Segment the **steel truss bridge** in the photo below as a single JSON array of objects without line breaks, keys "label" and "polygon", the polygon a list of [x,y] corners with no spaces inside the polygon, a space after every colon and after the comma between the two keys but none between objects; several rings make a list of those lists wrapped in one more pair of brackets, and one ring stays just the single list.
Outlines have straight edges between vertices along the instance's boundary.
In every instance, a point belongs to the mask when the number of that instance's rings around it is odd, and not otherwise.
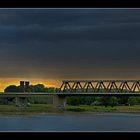
[{"label": "steel truss bridge", "polygon": [[65,107],[66,103],[66,97],[71,96],[140,96],[140,80],[64,80],[63,82],[62,80],[62,84],[59,89],[59,90],[54,93],[32,93],[27,90],[29,86],[29,84],[26,84],[24,87],[22,83],[21,86],[22,91],[19,93],[20,92],[15,93],[11,92],[12,93],[0,93],[0,97],[4,97],[5,98],[10,97],[14,97],[15,99],[15,104],[19,106],[27,105],[27,98],[30,97],[41,97],[52,96],[53,98],[53,105],[56,107]]},{"label": "steel truss bridge", "polygon": [[65,80],[61,82],[63,83],[62,84],[60,88],[59,87],[59,92],[66,93],[90,93],[90,92],[95,94],[98,93],[129,93],[140,93],[140,80]]}]

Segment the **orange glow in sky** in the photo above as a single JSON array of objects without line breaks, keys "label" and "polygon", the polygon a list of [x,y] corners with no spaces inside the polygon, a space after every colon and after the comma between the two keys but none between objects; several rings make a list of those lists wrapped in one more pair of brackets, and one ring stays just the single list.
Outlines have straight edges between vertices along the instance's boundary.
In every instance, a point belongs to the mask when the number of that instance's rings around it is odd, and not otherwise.
[{"label": "orange glow in sky", "polygon": [[46,87],[59,87],[60,85],[61,84],[57,81],[49,80],[35,79],[16,79],[18,78],[14,79],[13,78],[11,79],[7,79],[9,78],[5,79],[0,79],[0,92],[4,92],[4,90],[7,86],[12,85],[16,85],[17,87],[20,83],[20,81],[29,81],[30,83],[30,85],[42,84]]}]

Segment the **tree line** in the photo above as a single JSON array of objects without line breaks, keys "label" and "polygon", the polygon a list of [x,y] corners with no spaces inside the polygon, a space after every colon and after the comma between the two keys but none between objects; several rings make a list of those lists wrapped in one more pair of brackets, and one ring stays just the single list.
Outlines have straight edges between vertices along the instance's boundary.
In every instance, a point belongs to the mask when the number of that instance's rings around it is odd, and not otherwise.
[{"label": "tree line", "polygon": [[[47,93],[47,92],[51,93],[59,91],[58,90],[58,88],[52,87],[46,87],[42,84],[38,84],[34,85],[29,85],[28,89],[26,90],[29,92],[35,92],[35,93],[39,92],[43,92]],[[21,92],[21,87],[19,86],[14,85],[10,85],[4,89],[4,92]]]},{"label": "tree line", "polygon": [[70,96],[72,97],[68,97],[67,102],[70,105],[103,105],[107,107],[107,106],[111,106],[114,107],[112,106],[123,105],[139,105],[140,103],[140,97],[130,97],[126,96],[120,97],[111,96],[95,97],[78,97],[72,96],[74,97]]},{"label": "tree line", "polygon": [[[140,97],[130,97],[126,96],[120,97],[111,96],[97,97],[85,96],[87,97],[80,97],[70,96],[72,97],[67,97],[67,104],[72,105],[99,105],[110,106],[114,107],[112,106],[123,105],[135,105],[140,104]],[[34,85],[29,85],[28,90],[28,92],[32,92],[36,93],[39,92],[43,92],[47,94],[48,93],[53,93],[58,91],[60,89],[53,87],[46,87],[42,84],[38,84]],[[4,92],[19,92],[21,91],[21,87],[19,86],[14,85],[10,85],[4,89]],[[45,100],[41,98],[35,98],[31,101],[34,103],[45,103]]]}]

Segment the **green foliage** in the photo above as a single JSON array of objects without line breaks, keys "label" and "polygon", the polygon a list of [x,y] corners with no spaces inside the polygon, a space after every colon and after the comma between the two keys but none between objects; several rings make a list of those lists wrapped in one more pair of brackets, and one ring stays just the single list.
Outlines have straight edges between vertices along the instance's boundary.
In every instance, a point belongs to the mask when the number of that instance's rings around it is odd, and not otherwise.
[{"label": "green foliage", "polygon": [[102,97],[101,100],[102,104],[106,107],[109,106],[109,98],[111,97],[106,96],[104,97]]},{"label": "green foliage", "polygon": [[118,104],[127,105],[127,102],[129,97],[127,96],[120,97],[122,96],[116,98],[118,98]]},{"label": "green foliage", "polygon": [[45,90],[45,88],[43,84],[38,84],[33,86],[34,90],[34,92],[44,92]]},{"label": "green foliage", "polygon": [[[28,89],[28,92],[36,93],[41,92],[52,93],[56,92],[57,88],[51,87],[48,88],[46,87],[42,84],[37,84],[35,85],[30,85]],[[31,97],[33,98],[28,98],[28,100],[30,103],[37,104],[51,104],[52,102],[52,97]],[[9,86],[4,89],[4,92],[19,92],[21,91],[20,86],[11,85]],[[12,99],[11,97],[9,98],[4,98],[0,99],[0,104],[11,104],[15,102],[13,97]]]},{"label": "green foliage", "polygon": [[56,88],[50,87],[48,88],[46,88],[46,92],[52,93],[56,92]]},{"label": "green foliage", "polygon": [[31,92],[35,92],[34,85],[30,85],[28,91]]},{"label": "green foliage", "polygon": [[113,106],[111,107],[118,105],[118,101],[117,97],[112,97],[114,96],[109,97],[111,96],[99,97],[87,97],[89,96],[85,97],[78,97],[72,96],[74,97],[68,97],[67,100],[67,104],[72,105],[90,105],[96,103],[94,102],[98,102],[98,103],[103,105],[107,107],[108,106]]},{"label": "green foliage", "polygon": [[49,88],[46,87],[42,84],[38,84],[36,85],[30,85],[29,88],[29,92],[36,92],[34,93],[41,92],[52,93],[57,92],[58,89],[53,87],[47,87]]},{"label": "green foliage", "polygon": [[128,100],[128,104],[132,106],[132,105],[136,105],[137,103],[137,98],[135,97],[129,97]]},{"label": "green foliage", "polygon": [[[59,89],[52,87],[46,87],[42,84],[38,84],[34,85],[29,85],[28,92],[33,92],[37,93],[38,92],[44,92],[49,93],[47,92],[52,93],[59,91],[57,90]],[[4,89],[4,92],[20,92],[20,86],[11,85],[7,87]]]},{"label": "green foliage", "polygon": [[111,107],[118,105],[118,98],[113,96],[104,96],[106,97],[102,97],[101,100],[102,104],[106,107],[109,106],[113,106]]},{"label": "green foliage", "polygon": [[83,111],[87,111],[83,108],[77,107],[73,108],[75,107],[71,108],[73,107],[66,109],[69,111],[74,111],[78,112]]},{"label": "green foliage", "polygon": [[109,105],[113,107],[114,106],[118,105],[118,101],[117,97],[110,97],[109,101]]},{"label": "green foliage", "polygon": [[137,99],[137,104],[140,104],[140,97],[135,98]]},{"label": "green foliage", "polygon": [[102,101],[102,97],[95,97],[95,101],[100,102]]},{"label": "green foliage", "polygon": [[[105,107],[108,106],[113,106],[111,107],[118,105],[127,105],[127,104],[131,105],[140,104],[140,97],[130,97],[126,96],[120,97],[108,96],[100,97],[82,96],[81,97],[71,96],[72,97],[67,97],[67,104],[76,106],[77,105],[104,105]],[[58,91],[58,88],[50,87],[46,87],[42,84],[37,84],[35,85],[29,85],[28,93],[29,92],[37,93],[40,92],[49,93],[53,93]],[[9,86],[5,88],[4,92],[20,92],[20,86],[13,85],[9,85]],[[30,102],[37,104],[39,103],[42,104],[42,103],[44,104],[46,103],[46,99],[44,98],[30,98]],[[9,102],[13,102],[13,99],[11,98],[7,98],[0,100],[0,104],[7,104]],[[105,92],[105,90],[104,89],[100,89],[100,92]],[[49,101],[50,103],[52,99],[49,99]],[[88,92],[91,92],[89,88]],[[113,92],[113,91],[114,90],[110,91]],[[80,89],[79,91],[81,92]]]},{"label": "green foliage", "polygon": [[67,104],[74,105],[80,105],[80,98],[79,97],[75,97],[71,96],[72,97],[68,97],[67,100]]},{"label": "green foliage", "polygon": [[4,89],[4,92],[19,92],[20,90],[20,88],[19,87],[14,85],[11,85],[7,87]]},{"label": "green foliage", "polygon": [[89,105],[93,102],[95,101],[95,97],[86,96],[85,98],[85,96],[81,97],[80,97],[70,96],[72,97],[67,97],[67,104],[72,105],[81,105],[79,104],[84,105]]},{"label": "green foliage", "polygon": [[0,105],[8,104],[8,98],[0,98]]},{"label": "green foliage", "polygon": [[31,97],[30,99],[29,97],[29,102],[32,104],[52,104],[53,102],[53,98],[51,97]]}]

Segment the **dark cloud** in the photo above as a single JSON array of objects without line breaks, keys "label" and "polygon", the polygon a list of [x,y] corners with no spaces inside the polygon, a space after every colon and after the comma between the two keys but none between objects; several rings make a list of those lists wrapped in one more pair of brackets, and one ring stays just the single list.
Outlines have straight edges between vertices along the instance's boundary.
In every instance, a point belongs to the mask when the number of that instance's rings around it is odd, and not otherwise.
[{"label": "dark cloud", "polygon": [[0,77],[11,77],[15,78],[26,77],[61,79],[74,79],[81,78],[79,79],[110,78],[118,79],[129,78],[140,78],[140,71],[139,73],[140,66],[139,62],[140,58],[139,51],[140,53],[140,9],[0,9]]}]

